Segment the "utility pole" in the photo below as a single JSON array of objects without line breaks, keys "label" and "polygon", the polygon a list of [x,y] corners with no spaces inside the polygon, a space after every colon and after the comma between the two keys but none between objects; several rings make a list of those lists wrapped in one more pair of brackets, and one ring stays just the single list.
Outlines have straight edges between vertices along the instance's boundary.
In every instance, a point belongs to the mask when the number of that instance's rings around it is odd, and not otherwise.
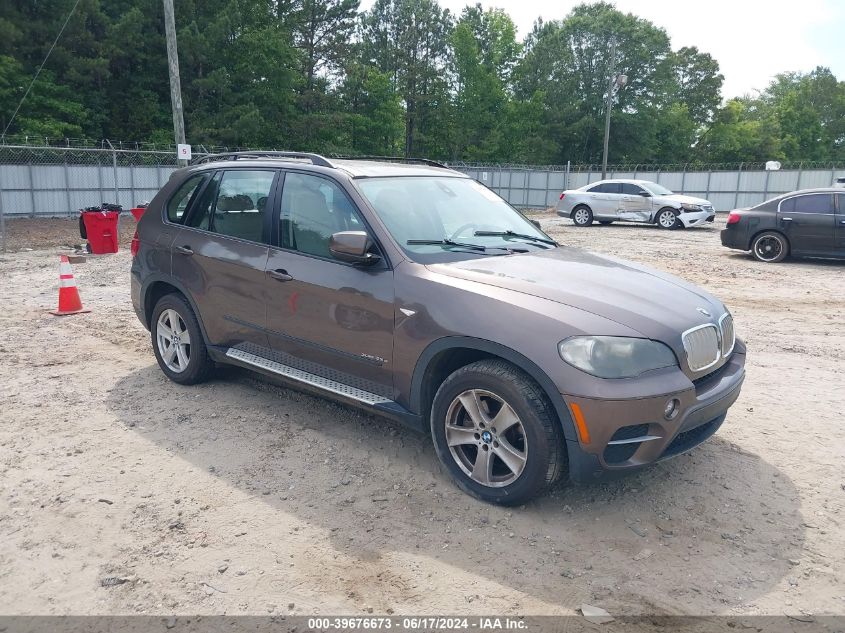
[{"label": "utility pole", "polygon": [[[164,9],[166,40],[168,60],[172,111],[175,139],[176,144],[185,144],[185,135],[178,56],[175,24],[175,20],[173,0],[163,0]],[[179,160],[180,166],[185,161]]]},{"label": "utility pole", "polygon": [[606,105],[605,125],[603,151],[602,170],[602,180],[606,179],[607,175],[608,154],[611,112],[613,91],[616,83],[616,37],[611,38],[610,61],[610,74],[607,92]]}]

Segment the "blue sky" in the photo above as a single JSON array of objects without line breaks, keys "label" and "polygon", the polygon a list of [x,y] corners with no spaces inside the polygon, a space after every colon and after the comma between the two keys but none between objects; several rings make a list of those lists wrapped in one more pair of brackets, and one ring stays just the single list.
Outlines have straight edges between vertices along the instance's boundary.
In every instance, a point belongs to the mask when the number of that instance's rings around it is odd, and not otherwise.
[{"label": "blue sky", "polygon": [[[728,98],[764,89],[776,73],[787,71],[809,71],[819,65],[828,66],[840,80],[845,80],[845,1],[841,0],[673,0],[615,0],[618,9],[641,16],[664,28],[671,38],[673,48],[695,46],[717,58],[725,78],[723,96]],[[503,8],[510,14],[522,34],[530,30],[534,19],[541,15],[545,20],[562,18],[580,1],[573,0],[481,0],[482,6]],[[439,0],[441,5],[457,13],[467,4],[466,0]],[[362,8],[370,7],[372,0],[362,0]]]}]

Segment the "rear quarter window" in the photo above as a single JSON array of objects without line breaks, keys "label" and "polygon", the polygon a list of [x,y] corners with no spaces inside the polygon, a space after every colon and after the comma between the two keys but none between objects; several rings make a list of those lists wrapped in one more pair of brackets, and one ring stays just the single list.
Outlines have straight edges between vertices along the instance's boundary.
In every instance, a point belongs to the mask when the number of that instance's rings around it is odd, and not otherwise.
[{"label": "rear quarter window", "polygon": [[188,208],[198,192],[206,174],[199,174],[190,177],[181,185],[167,203],[166,211],[168,221],[181,224]]}]

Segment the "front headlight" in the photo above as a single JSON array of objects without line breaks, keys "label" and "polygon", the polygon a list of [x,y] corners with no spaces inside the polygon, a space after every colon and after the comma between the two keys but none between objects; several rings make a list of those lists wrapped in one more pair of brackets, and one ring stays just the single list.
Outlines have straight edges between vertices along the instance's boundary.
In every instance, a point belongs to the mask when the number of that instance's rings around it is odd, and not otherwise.
[{"label": "front headlight", "polygon": [[703,210],[701,205],[691,204],[687,204],[685,203],[681,205],[682,209],[686,210],[687,211],[701,211]]},{"label": "front headlight", "polygon": [[648,339],[605,336],[577,336],[562,341],[558,347],[561,358],[571,365],[589,374],[603,378],[627,378],[637,376],[647,371],[678,365],[674,352],[662,343]]}]

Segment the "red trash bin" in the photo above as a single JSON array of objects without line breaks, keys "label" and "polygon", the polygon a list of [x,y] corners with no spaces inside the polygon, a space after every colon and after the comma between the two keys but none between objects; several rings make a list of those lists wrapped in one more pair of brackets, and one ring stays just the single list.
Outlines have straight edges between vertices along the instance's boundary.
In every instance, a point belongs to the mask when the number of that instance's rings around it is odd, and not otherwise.
[{"label": "red trash bin", "polygon": [[119,213],[115,211],[105,211],[95,212],[90,211],[82,213],[88,240],[92,254],[118,253],[118,223]]},{"label": "red trash bin", "polygon": [[136,221],[136,222],[140,220],[144,213],[147,207],[136,207],[130,209],[131,214],[132,214]]}]

